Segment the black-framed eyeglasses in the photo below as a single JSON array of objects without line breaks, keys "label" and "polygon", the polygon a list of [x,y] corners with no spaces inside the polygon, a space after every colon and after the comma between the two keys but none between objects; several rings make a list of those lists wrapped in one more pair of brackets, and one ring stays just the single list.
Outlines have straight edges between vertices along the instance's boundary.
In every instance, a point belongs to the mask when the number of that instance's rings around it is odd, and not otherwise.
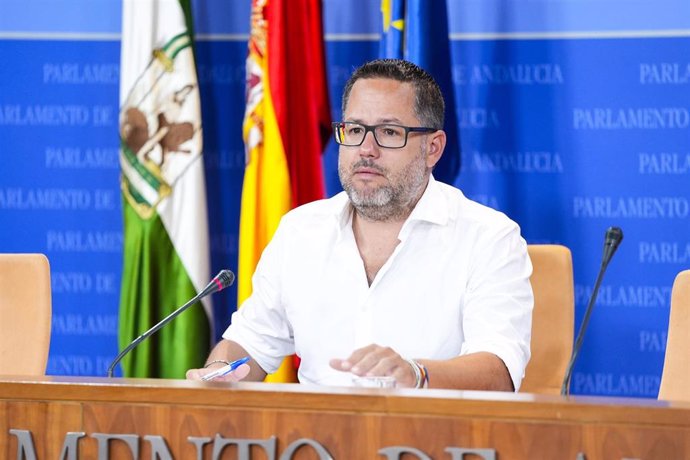
[{"label": "black-framed eyeglasses", "polygon": [[366,136],[367,132],[372,132],[379,147],[396,149],[406,147],[409,132],[417,132],[430,133],[438,130],[434,128],[424,127],[410,127],[393,124],[365,125],[360,123],[348,122],[332,122],[335,139],[339,145],[348,146],[358,146],[362,144]]}]

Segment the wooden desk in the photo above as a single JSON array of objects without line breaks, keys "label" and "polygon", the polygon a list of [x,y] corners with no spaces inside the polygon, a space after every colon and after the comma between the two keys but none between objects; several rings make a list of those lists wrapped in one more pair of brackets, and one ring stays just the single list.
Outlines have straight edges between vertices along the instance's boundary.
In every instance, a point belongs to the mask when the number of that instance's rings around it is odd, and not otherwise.
[{"label": "wooden desk", "polygon": [[[668,460],[690,458],[690,404],[616,398],[539,396],[526,394],[433,390],[392,390],[329,388],[282,384],[192,382],[177,380],[44,377],[36,378],[0,377],[0,457],[7,459],[17,458],[19,433],[30,432],[38,460],[58,459],[68,431],[85,433],[76,443],[80,459],[113,458],[133,458],[124,441],[108,442],[110,455],[100,451],[99,438],[126,433],[137,442],[138,458],[150,459],[153,443],[163,439],[173,459],[197,459],[197,448],[189,437],[206,438],[202,458],[255,459],[320,458],[313,447],[303,446],[291,457],[286,454],[292,442],[306,437],[324,448],[337,460],[399,458],[379,451],[394,446],[409,446],[419,453],[401,458],[460,459],[459,451],[447,448],[480,448],[495,454],[496,459],[575,459],[583,452],[587,460],[632,458]],[[219,449],[225,438],[255,439],[274,444],[275,454],[266,454],[260,446],[251,447],[251,455],[242,457],[236,445]],[[213,456],[214,441],[221,455]]]}]

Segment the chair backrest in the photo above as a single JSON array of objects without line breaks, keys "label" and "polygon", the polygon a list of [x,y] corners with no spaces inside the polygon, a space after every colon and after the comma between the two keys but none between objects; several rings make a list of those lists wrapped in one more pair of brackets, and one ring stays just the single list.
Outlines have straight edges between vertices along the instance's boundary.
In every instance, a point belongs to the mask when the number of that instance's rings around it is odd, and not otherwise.
[{"label": "chair backrest", "polygon": [[676,276],[672,290],[669,322],[664,364],[658,399],[686,401],[690,401],[690,269],[681,272]]},{"label": "chair backrest", "polygon": [[44,375],[46,370],[50,341],[52,320],[50,270],[48,259],[43,254],[0,254],[0,375]]},{"label": "chair backrest", "polygon": [[520,390],[522,392],[545,394],[559,394],[566,369],[572,353],[574,330],[574,283],[571,251],[566,247],[559,245],[528,245],[528,252],[533,265],[533,272],[530,279],[534,294],[534,304],[531,343],[531,358],[527,366]]}]

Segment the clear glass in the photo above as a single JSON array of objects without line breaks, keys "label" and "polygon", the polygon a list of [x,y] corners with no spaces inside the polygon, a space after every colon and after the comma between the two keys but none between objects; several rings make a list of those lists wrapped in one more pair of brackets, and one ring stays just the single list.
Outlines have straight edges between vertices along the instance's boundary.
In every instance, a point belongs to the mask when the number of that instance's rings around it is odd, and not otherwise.
[{"label": "clear glass", "polygon": [[396,381],[394,377],[390,376],[373,376],[371,377],[353,377],[353,385],[357,387],[378,388],[396,388]]}]

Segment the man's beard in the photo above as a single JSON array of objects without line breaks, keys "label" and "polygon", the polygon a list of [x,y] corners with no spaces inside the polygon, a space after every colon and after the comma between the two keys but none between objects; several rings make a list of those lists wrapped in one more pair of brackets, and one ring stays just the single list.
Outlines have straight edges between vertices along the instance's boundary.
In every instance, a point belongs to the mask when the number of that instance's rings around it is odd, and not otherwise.
[{"label": "man's beard", "polygon": [[[341,183],[357,213],[368,220],[377,221],[385,221],[404,218],[408,216],[420,196],[430,170],[426,165],[426,150],[422,148],[419,155],[415,156],[401,171],[394,175],[378,165],[373,160],[363,158],[358,161],[347,171],[343,165],[339,163],[338,172]],[[357,169],[363,167],[374,169],[388,179],[388,184],[357,190],[353,184],[352,178]]]}]

